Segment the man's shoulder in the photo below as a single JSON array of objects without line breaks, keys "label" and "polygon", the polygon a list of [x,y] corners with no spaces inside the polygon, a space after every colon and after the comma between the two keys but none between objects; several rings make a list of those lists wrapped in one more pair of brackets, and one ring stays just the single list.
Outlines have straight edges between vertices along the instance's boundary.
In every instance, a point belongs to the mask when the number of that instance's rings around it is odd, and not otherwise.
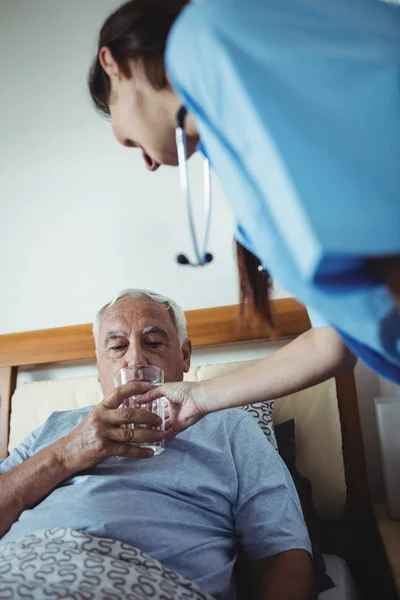
[{"label": "man's shoulder", "polygon": [[48,426],[57,423],[64,423],[68,421],[73,421],[73,422],[82,420],[92,409],[95,405],[89,405],[84,407],[73,409],[57,411],[52,412],[47,419],[44,426]]},{"label": "man's shoulder", "polygon": [[220,411],[206,415],[200,421],[177,436],[177,446],[188,451],[191,446],[186,447],[187,443],[196,447],[196,453],[203,449],[214,454],[214,456],[219,456],[226,451],[232,453],[236,467],[241,469],[245,459],[258,457],[257,460],[275,460],[277,453],[260,428],[253,416],[239,408]]},{"label": "man's shoulder", "polygon": [[85,417],[93,407],[92,405],[75,409],[56,411],[51,413],[45,422],[35,433],[33,443],[35,453],[42,447],[46,446],[71,432]]},{"label": "man's shoulder", "polygon": [[202,428],[209,432],[224,429],[229,437],[241,424],[244,424],[250,428],[255,427],[257,430],[257,425],[253,418],[244,410],[240,408],[231,408],[208,414],[198,423],[198,425],[202,424]]}]

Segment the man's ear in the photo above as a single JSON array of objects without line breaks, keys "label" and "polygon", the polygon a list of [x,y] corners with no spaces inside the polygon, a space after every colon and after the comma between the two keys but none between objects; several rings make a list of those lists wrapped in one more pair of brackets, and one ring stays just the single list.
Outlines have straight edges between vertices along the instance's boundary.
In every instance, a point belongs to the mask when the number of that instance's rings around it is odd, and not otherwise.
[{"label": "man's ear", "polygon": [[120,69],[118,64],[115,60],[111,51],[107,46],[103,46],[100,50],[98,55],[99,61],[103,69],[107,75],[111,78],[118,78],[120,74]]},{"label": "man's ear", "polygon": [[182,344],[182,349],[184,368],[184,372],[186,373],[189,371],[191,362],[192,346],[191,340],[187,337]]}]

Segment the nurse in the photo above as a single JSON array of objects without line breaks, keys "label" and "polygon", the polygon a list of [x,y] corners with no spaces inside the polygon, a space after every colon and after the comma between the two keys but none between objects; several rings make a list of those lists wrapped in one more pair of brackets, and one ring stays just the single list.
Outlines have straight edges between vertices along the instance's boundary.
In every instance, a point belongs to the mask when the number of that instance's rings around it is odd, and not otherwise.
[{"label": "nurse", "polygon": [[[361,357],[374,371],[400,384],[400,7],[377,0],[201,0],[130,0],[109,17],[100,32],[97,56],[92,66],[89,79],[90,92],[98,109],[111,117],[114,134],[121,144],[141,150],[147,168],[154,171],[162,164],[176,165],[186,159],[199,149],[210,162],[219,177],[236,219],[242,295],[269,318],[268,277],[269,273],[304,304],[323,316],[312,318],[314,328],[246,371],[204,382],[167,384],[148,394],[167,397],[171,402],[175,430],[184,429],[210,411],[279,397],[317,383],[354,364],[354,354]],[[197,247],[198,264],[205,264],[213,257]]]}]

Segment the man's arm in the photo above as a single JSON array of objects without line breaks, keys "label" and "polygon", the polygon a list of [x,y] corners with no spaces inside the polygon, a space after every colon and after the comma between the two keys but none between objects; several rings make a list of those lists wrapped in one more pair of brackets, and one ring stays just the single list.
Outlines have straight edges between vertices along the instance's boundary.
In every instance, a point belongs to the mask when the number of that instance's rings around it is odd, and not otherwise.
[{"label": "man's arm", "polygon": [[[149,389],[146,384],[135,382],[117,388],[109,397],[95,407],[72,432],[27,459],[17,466],[0,475],[0,538],[4,536],[24,510],[33,507],[54,490],[62,481],[80,471],[93,467],[109,456],[121,456],[133,458],[150,458],[153,454],[151,449],[131,446],[126,443],[134,441],[139,443],[159,441],[163,437],[164,433],[151,429],[160,425],[160,418],[150,411],[144,409],[118,408],[124,399]],[[142,428],[128,429],[120,426],[129,423],[147,425],[150,429]],[[1,465],[6,465],[7,459]]]},{"label": "man's arm", "polygon": [[65,468],[61,459],[61,455],[58,450],[60,444],[56,442],[25,461],[10,471],[0,476],[0,539],[4,536],[23,511],[34,506],[54,489],[65,479],[74,473]]},{"label": "man's arm", "polygon": [[251,581],[254,600],[317,600],[317,595],[311,561],[309,554],[304,550],[290,550],[270,557],[255,561],[250,564],[251,574]]},{"label": "man's arm", "polygon": [[[314,581],[310,557],[311,546],[299,499],[292,479],[281,458],[268,441],[252,416],[246,415],[232,433],[230,440],[233,458],[235,463],[238,483],[233,513],[237,539],[250,565],[254,600],[315,600]],[[258,559],[263,556],[268,558]]]}]

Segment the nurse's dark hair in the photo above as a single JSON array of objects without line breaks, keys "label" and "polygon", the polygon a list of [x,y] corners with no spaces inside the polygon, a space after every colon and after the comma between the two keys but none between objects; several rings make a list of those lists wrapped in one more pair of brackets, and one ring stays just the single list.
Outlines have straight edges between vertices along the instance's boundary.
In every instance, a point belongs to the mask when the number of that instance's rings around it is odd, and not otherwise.
[{"label": "nurse's dark hair", "polygon": [[274,328],[270,300],[270,296],[272,285],[272,281],[268,271],[264,270],[259,259],[238,242],[236,242],[236,249],[240,291],[240,297],[242,309],[249,304],[251,304],[257,315],[261,317],[270,327],[272,332]]},{"label": "nurse's dark hair", "polygon": [[[121,6],[107,18],[100,31],[96,56],[91,67],[88,80],[90,93],[95,105],[99,111],[108,116],[110,115],[109,107],[110,79],[103,69],[98,58],[101,47],[108,47],[123,73],[130,78],[129,60],[136,60],[142,63],[148,80],[157,91],[168,86],[164,62],[165,47],[169,32],[178,15],[191,0],[131,0]],[[272,327],[272,318],[269,298],[271,283],[268,273],[258,271],[260,264],[257,258],[237,242],[237,258],[240,286],[241,306],[252,304],[259,315]]]},{"label": "nurse's dark hair", "polygon": [[140,61],[144,68],[147,78],[156,90],[164,89],[168,84],[164,63],[164,56],[167,38],[172,25],[184,7],[188,4],[190,0],[131,0],[121,6],[107,18],[102,27],[98,39],[97,53],[90,70],[88,81],[90,93],[95,105],[99,111],[108,116],[110,114],[109,107],[110,81],[108,76],[104,71],[100,63],[98,55],[101,47],[108,47],[123,73],[128,77],[130,76],[129,61],[134,60]]}]

